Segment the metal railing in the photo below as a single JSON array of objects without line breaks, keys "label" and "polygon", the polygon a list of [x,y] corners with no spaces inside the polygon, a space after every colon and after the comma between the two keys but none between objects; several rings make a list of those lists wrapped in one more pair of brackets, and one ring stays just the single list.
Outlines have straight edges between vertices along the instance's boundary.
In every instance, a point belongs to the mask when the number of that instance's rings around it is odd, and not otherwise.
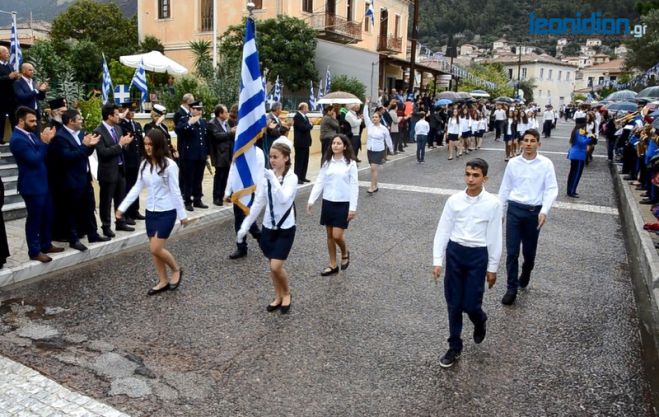
[{"label": "metal railing", "polygon": [[322,12],[313,14],[311,20],[311,26],[316,30],[322,31],[359,41],[361,37],[362,32],[360,23],[351,21],[345,18],[332,13]]},{"label": "metal railing", "polygon": [[387,51],[399,53],[402,52],[402,38],[398,37],[386,36],[378,36],[378,46],[377,51]]}]

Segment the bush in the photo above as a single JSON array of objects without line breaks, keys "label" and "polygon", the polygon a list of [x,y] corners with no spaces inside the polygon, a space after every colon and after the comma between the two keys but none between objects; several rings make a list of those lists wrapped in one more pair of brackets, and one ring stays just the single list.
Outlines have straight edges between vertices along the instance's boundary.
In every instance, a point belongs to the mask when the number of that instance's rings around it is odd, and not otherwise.
[{"label": "bush", "polygon": [[158,92],[159,100],[162,104],[166,106],[169,112],[174,112],[181,104],[182,98],[185,93],[192,93],[196,100],[202,101],[204,106],[204,115],[207,116],[213,113],[214,108],[218,101],[216,96],[214,95],[206,82],[201,79],[191,75],[187,75],[177,79],[174,85],[174,93],[164,89]]},{"label": "bush", "polygon": [[331,85],[331,91],[342,91],[354,94],[356,96],[361,100],[364,101],[366,92],[366,86],[357,79],[353,77],[349,77],[345,75],[339,75],[332,78]]},{"label": "bush", "polygon": [[82,116],[84,118],[83,127],[85,131],[90,132],[94,130],[100,124],[102,120],[102,116],[101,112],[102,102],[101,98],[97,96],[92,94],[88,99],[79,101],[79,109]]}]

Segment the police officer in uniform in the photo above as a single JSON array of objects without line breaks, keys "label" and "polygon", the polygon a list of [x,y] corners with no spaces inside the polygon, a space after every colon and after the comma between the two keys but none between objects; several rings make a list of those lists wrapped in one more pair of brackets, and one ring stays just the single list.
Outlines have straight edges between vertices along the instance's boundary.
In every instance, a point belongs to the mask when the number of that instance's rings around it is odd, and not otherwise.
[{"label": "police officer in uniform", "polygon": [[191,115],[181,117],[176,126],[176,130],[178,137],[179,161],[182,183],[181,187],[185,206],[187,211],[193,211],[194,207],[205,209],[209,207],[202,202],[202,184],[204,171],[208,154],[208,150],[206,121],[202,117],[203,109],[203,105],[200,101],[191,102]]},{"label": "police officer in uniform", "polygon": [[[133,141],[123,148],[124,161],[126,181],[126,190],[130,190],[137,180],[143,145],[144,132],[141,125],[134,120],[135,111],[138,107],[137,102],[127,102],[122,104],[122,108],[126,109],[124,117],[120,122],[120,126],[123,132],[131,133],[135,137]],[[128,208],[125,214],[126,223],[130,225],[135,225],[135,220],[143,220],[146,218],[139,213],[139,198]]]}]

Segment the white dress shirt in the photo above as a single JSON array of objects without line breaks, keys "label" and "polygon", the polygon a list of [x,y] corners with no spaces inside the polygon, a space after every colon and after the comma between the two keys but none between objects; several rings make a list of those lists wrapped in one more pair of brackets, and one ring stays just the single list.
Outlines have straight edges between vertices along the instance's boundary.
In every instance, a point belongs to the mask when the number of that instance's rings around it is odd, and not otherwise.
[{"label": "white dress shirt", "polygon": [[[255,199],[249,213],[244,220],[240,229],[246,233],[264,208],[265,210],[262,226],[274,230],[268,193],[268,182],[270,182],[274,215],[274,225],[278,224],[282,217],[294,202],[296,196],[298,179],[294,173],[293,169],[289,169],[286,175],[283,179],[280,177],[276,178],[273,170],[265,169],[265,175],[257,186]],[[294,208],[280,227],[282,229],[288,229],[296,225]]]},{"label": "white dress shirt", "polygon": [[179,168],[173,160],[166,158],[167,166],[163,174],[158,174],[159,168],[155,165],[152,170],[148,162],[144,161],[140,165],[136,182],[117,209],[125,213],[128,208],[139,196],[140,192],[143,188],[147,188],[146,210],[153,212],[162,212],[176,209],[178,219],[183,219],[187,218],[187,214],[184,208],[184,204],[182,199],[178,180],[179,176]]},{"label": "white dress shirt", "polygon": [[367,129],[367,150],[377,152],[385,150],[385,144],[393,154],[394,152],[390,134],[388,128],[381,124],[378,126],[374,125],[368,113],[368,104],[364,108],[364,119]]},{"label": "white dress shirt", "polygon": [[351,127],[351,131],[353,135],[359,137],[360,134],[361,120],[356,114],[354,111],[350,110],[346,113],[345,118],[345,120],[349,123]]},{"label": "white dress shirt", "polygon": [[459,118],[460,128],[460,132],[463,133],[468,132],[472,129],[470,127],[471,119],[469,118],[461,117]]},{"label": "white dress shirt", "polygon": [[416,122],[415,127],[415,136],[422,135],[428,135],[430,128],[429,124],[425,119],[421,119]]},{"label": "white dress shirt", "polygon": [[553,111],[548,110],[543,113],[543,121],[553,121],[555,117]]},{"label": "white dress shirt", "polygon": [[500,121],[502,121],[506,119],[506,112],[502,109],[498,109],[494,111],[495,115],[495,120]]},{"label": "white dress shirt", "polygon": [[509,200],[522,204],[534,206],[542,206],[541,213],[547,215],[558,194],[558,189],[554,167],[551,160],[537,153],[535,158],[531,160],[527,160],[522,155],[512,158],[506,167],[501,185],[499,191],[499,197],[504,207]]},{"label": "white dress shirt", "polygon": [[448,134],[457,134],[459,135],[461,133],[459,120],[457,120],[453,117],[452,116],[449,120],[448,125]]},{"label": "white dress shirt", "polygon": [[586,117],[586,113],[585,112],[581,110],[577,110],[574,114],[573,118],[576,120],[578,118],[584,118]]},{"label": "white dress shirt", "polygon": [[447,247],[449,240],[466,247],[476,248],[487,247],[488,255],[487,271],[496,273],[502,251],[502,206],[497,197],[483,189],[478,196],[472,197],[467,194],[466,190],[453,195],[447,200],[440,218],[434,239],[433,252],[433,266],[443,266]]},{"label": "white dress shirt", "polygon": [[349,211],[356,211],[359,190],[358,189],[358,173],[356,163],[354,160],[347,164],[345,158],[338,160],[331,158],[329,162],[323,163],[317,177],[311,192],[308,202],[311,206],[315,202],[322,192],[323,199],[334,202],[349,202]]}]

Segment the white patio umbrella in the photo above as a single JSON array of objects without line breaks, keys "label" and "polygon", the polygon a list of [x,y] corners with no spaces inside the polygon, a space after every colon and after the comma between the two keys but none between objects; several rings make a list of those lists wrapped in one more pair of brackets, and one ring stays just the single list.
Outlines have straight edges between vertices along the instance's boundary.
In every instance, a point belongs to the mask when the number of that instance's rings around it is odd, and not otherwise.
[{"label": "white patio umbrella", "polygon": [[317,101],[317,104],[362,104],[362,101],[356,96],[350,93],[341,91],[333,92],[328,94],[321,99]]},{"label": "white patio umbrella", "polygon": [[188,73],[187,69],[173,60],[167,57],[158,51],[153,51],[148,53],[123,56],[120,57],[120,62],[128,67],[138,68],[141,62],[143,62],[144,68],[147,71],[163,73],[166,72],[170,74],[183,75]]}]

